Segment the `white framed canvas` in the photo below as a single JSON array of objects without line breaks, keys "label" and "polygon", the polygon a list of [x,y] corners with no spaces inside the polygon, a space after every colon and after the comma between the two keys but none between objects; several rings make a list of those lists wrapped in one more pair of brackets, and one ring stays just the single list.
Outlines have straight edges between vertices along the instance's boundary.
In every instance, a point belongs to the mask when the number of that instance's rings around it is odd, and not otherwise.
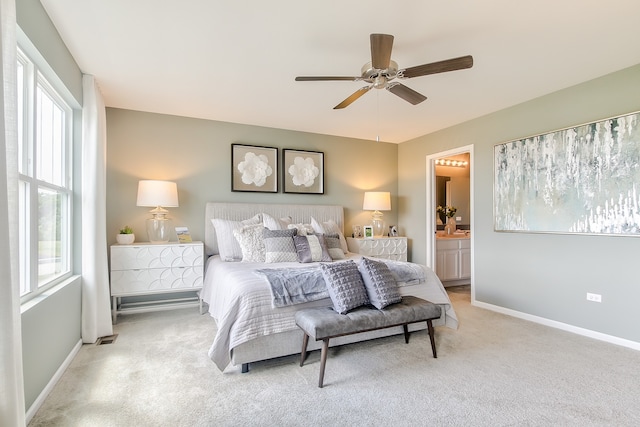
[{"label": "white framed canvas", "polygon": [[278,162],[278,149],[273,147],[254,146],[239,144],[232,144],[231,163],[232,187],[232,191],[259,192],[278,192],[277,166]]},{"label": "white framed canvas", "polygon": [[319,152],[288,149],[283,149],[283,181],[284,193],[324,194],[324,152]]}]

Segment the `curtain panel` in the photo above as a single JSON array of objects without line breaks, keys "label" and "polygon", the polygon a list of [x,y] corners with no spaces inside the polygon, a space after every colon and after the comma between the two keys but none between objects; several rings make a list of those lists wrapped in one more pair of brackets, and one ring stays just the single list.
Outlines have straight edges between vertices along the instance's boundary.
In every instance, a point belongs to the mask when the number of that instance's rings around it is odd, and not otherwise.
[{"label": "curtain panel", "polygon": [[90,75],[83,75],[83,82],[82,187],[82,339],[84,343],[94,343],[100,337],[112,335],[113,331],[111,321],[107,253],[106,222],[106,112],[104,102],[94,77]]},{"label": "curtain panel", "polygon": [[0,150],[0,235],[5,236],[0,241],[0,426],[25,426],[25,407],[23,377],[19,280],[18,258],[19,254],[18,239],[18,177],[17,172],[18,162],[16,54],[16,17],[14,0],[0,0],[0,45],[2,61],[1,69],[3,85],[0,91],[0,107],[1,111],[0,136],[2,143]]}]

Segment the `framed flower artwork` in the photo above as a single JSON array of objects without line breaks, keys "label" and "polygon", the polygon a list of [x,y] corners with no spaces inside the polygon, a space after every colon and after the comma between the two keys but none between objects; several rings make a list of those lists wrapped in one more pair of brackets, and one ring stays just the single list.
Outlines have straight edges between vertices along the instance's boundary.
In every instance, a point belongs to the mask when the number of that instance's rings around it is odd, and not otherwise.
[{"label": "framed flower artwork", "polygon": [[254,146],[238,144],[232,144],[231,158],[232,191],[247,192],[278,192],[278,176],[277,172],[278,158],[278,149],[271,147]]},{"label": "framed flower artwork", "polygon": [[324,194],[324,152],[307,151],[288,149],[283,149],[283,181],[284,193],[320,194]]}]

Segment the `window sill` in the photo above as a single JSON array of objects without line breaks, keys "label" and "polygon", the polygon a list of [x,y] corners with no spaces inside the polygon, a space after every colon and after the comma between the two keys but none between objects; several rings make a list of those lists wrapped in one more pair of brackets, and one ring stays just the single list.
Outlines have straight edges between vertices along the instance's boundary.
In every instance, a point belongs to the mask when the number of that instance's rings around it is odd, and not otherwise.
[{"label": "window sill", "polygon": [[23,314],[51,296],[68,286],[75,282],[76,280],[80,280],[81,276],[79,275],[73,275],[59,283],[44,291],[26,301],[21,304],[21,314]]}]

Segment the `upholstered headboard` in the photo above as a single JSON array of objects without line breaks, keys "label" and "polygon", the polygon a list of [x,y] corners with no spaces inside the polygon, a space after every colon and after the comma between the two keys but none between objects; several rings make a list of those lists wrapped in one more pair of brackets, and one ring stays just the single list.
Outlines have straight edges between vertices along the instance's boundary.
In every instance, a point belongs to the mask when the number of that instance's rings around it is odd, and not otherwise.
[{"label": "upholstered headboard", "polygon": [[211,219],[216,218],[238,221],[245,220],[259,213],[266,213],[276,218],[291,217],[293,223],[310,223],[312,217],[321,222],[332,220],[336,222],[340,230],[344,231],[344,214],[342,206],[334,205],[309,205],[275,204],[231,203],[210,202],[206,204],[205,217],[205,252],[207,256],[219,253],[218,252],[217,242],[214,228]]}]

